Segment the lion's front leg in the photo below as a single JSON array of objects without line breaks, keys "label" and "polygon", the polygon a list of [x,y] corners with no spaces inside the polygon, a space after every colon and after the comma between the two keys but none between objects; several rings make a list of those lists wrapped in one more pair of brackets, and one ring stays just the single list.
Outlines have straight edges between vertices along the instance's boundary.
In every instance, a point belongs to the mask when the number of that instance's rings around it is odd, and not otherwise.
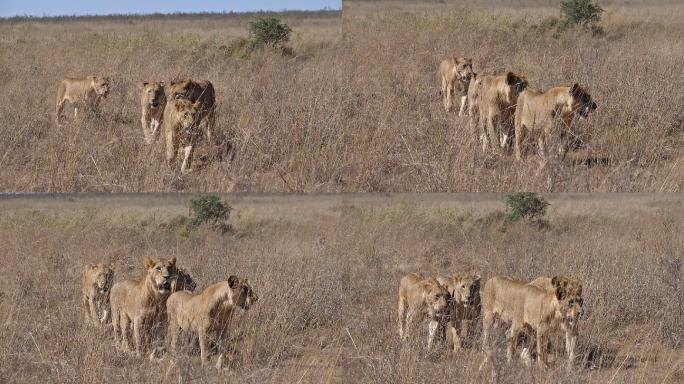
[{"label": "lion's front leg", "polygon": [[427,346],[428,350],[432,348],[436,335],[439,325],[439,321],[435,320],[431,320],[428,326],[428,344]]},{"label": "lion's front leg", "polygon": [[144,347],[143,336],[142,331],[143,333],[143,322],[141,317],[137,317],[133,319],[133,336],[135,344],[135,348],[137,357],[142,357]]},{"label": "lion's front leg", "polygon": [[184,153],[184,157],[181,168],[181,173],[183,174],[187,174],[191,172],[192,171],[191,166],[193,150],[193,145],[188,145],[183,148]]}]

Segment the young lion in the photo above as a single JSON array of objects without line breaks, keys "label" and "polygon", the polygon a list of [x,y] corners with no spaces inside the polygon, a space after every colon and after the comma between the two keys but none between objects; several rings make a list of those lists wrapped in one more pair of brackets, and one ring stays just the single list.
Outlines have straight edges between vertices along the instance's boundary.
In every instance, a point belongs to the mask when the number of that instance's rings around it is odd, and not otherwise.
[{"label": "young lion", "polygon": [[[167,301],[167,307],[169,323],[168,328],[168,333],[170,337],[170,345],[172,353],[176,352],[180,330],[190,331],[198,335],[199,339],[202,364],[208,363],[208,349],[209,337],[220,341],[227,336],[231,321],[236,310],[246,311],[259,299],[249,284],[248,279],[241,279],[235,276],[230,276],[227,281],[223,281],[210,286],[200,293],[196,295],[184,291],[180,291],[172,294]],[[216,368],[220,369],[222,365],[223,353],[220,353]],[[221,349],[221,341],[218,348]]]},{"label": "young lion", "polygon": [[181,168],[181,173],[186,174],[192,171],[191,166],[193,153],[194,149],[201,139],[202,133],[198,126],[198,121],[201,107],[199,102],[195,102],[185,99],[175,99],[170,101],[168,106],[164,112],[166,144],[166,156],[167,162],[171,167],[176,159],[179,148],[182,148],[184,153]]},{"label": "young lion", "polygon": [[511,325],[506,335],[508,339],[507,358],[510,363],[515,352],[518,336],[527,326],[536,332],[536,346],[538,362],[541,367],[546,366],[545,355],[546,338],[550,331],[563,327],[572,331],[567,345],[570,364],[574,358],[574,349],[576,341],[575,326],[582,313],[582,286],[578,281],[561,276],[554,276],[551,280],[551,289],[544,289],[526,282],[498,276],[491,279],[485,284],[482,294],[483,326],[483,349],[485,353],[485,362],[490,358],[491,352],[488,342],[490,332],[495,319],[499,319]]},{"label": "young lion", "polygon": [[535,90],[527,89],[518,96],[518,103],[515,113],[515,146],[516,158],[521,161],[524,156],[527,136],[531,133],[536,133],[538,137],[538,149],[541,156],[546,159],[547,142],[550,138],[558,140],[558,153],[562,158],[568,150],[567,136],[572,136],[571,124],[574,116],[579,115],[580,119],[584,119],[598,107],[589,94],[576,83],[571,87],[564,86],[552,88],[543,93]]},{"label": "young lion", "polygon": [[452,337],[454,352],[463,347],[463,340],[468,337],[474,322],[478,319],[481,309],[480,284],[480,275],[464,276],[455,273],[451,278],[437,277],[438,282],[446,288],[451,298],[449,315],[445,320],[446,330]]},{"label": "young lion", "polygon": [[115,283],[111,290],[110,300],[112,313],[112,321],[115,337],[125,351],[130,350],[128,335],[129,323],[132,323],[136,354],[138,357],[142,356],[146,346],[154,331],[164,319],[166,310],[166,300],[171,292],[171,284],[176,272],[176,258],[154,260],[146,257],[144,263],[146,270],[146,274],[143,280],[127,280]]},{"label": "young lion", "polygon": [[93,111],[98,112],[99,104],[102,98],[106,97],[109,91],[109,79],[96,76],[88,76],[84,78],[65,78],[59,85],[58,90],[56,108],[56,122],[59,124],[64,106],[68,100],[74,108],[74,118],[77,118],[79,105],[87,107]]},{"label": "young lion", "polygon": [[461,104],[458,115],[461,116],[464,114],[469,84],[473,75],[472,64],[472,59],[468,58],[450,57],[440,62],[439,75],[441,82],[441,93],[443,100],[445,111],[450,112],[452,108],[452,94],[456,92],[461,96]]},{"label": "young lion", "polygon": [[141,117],[141,121],[145,142],[149,145],[155,140],[158,134],[160,125],[162,124],[164,112],[167,101],[164,89],[164,81],[159,82],[142,82],[141,106],[142,110]]},{"label": "young lion", "polygon": [[449,292],[434,278],[426,278],[419,274],[413,273],[402,278],[400,282],[399,291],[398,309],[399,325],[399,335],[402,340],[406,340],[409,335],[409,331],[416,314],[421,318],[427,317],[429,323],[428,350],[432,347],[439,325],[448,313],[448,305],[450,299]]},{"label": "young lion", "polygon": [[185,99],[198,104],[198,110],[199,114],[197,120],[198,125],[204,125],[206,138],[211,143],[213,135],[213,131],[215,123],[215,94],[213,84],[209,81],[180,80],[182,81],[171,81],[168,93],[171,100]]},{"label": "young lion", "polygon": [[495,150],[499,148],[506,149],[509,145],[514,130],[513,121],[518,95],[528,86],[528,82],[524,76],[509,72],[504,75],[487,75],[478,77],[477,111],[478,115],[476,119],[474,129],[482,144],[483,151],[490,147]]},{"label": "young lion", "polygon": [[114,273],[110,264],[99,263],[97,264],[90,264],[85,267],[82,283],[82,295],[85,312],[85,322],[98,325],[106,323],[109,317],[110,308],[109,307],[109,292],[112,286]]}]

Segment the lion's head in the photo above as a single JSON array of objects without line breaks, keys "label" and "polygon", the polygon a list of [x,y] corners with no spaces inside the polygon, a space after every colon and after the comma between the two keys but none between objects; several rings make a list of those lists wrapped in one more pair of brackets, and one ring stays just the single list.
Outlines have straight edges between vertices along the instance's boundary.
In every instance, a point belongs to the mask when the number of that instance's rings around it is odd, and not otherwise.
[{"label": "lion's head", "polygon": [[165,105],[166,101],[165,89],[164,88],[165,85],[163,81],[159,82],[142,82],[143,92],[143,96],[145,103],[150,105],[153,109],[154,108]]},{"label": "lion's head", "polygon": [[469,306],[478,304],[480,300],[480,281],[481,279],[479,275],[463,276],[453,275],[453,292],[451,292],[452,298],[456,302],[465,306]]},{"label": "lion's head", "polygon": [[570,88],[569,92],[571,96],[572,110],[579,114],[580,119],[586,119],[591,112],[597,108],[597,104],[593,100],[588,92],[576,83]]},{"label": "lion's head", "polygon": [[144,257],[144,264],[147,270],[147,278],[151,280],[160,295],[168,295],[171,291],[171,285],[173,277],[177,274],[176,265],[176,258],[174,257],[166,259],[162,258],[157,260]]},{"label": "lion's head", "polygon": [[450,295],[447,289],[434,278],[429,278],[422,281],[425,302],[427,306],[428,315],[431,318],[439,317],[447,313],[449,307]]},{"label": "lion's head", "polygon": [[110,264],[97,263],[99,264],[88,264],[88,272],[90,276],[92,286],[96,289],[98,293],[103,294],[107,294],[111,288],[113,281],[114,272]]},{"label": "lion's head", "polygon": [[199,109],[199,103],[194,103],[189,100],[185,99],[178,99],[172,104],[175,109],[177,120],[176,120],[179,125],[180,129],[187,132],[191,131],[197,120],[197,116]]},{"label": "lion's head", "polygon": [[228,284],[232,292],[232,302],[238,307],[245,311],[249,309],[252,305],[258,301],[258,295],[253,290],[247,279],[241,279],[236,276],[232,275],[228,278]]},{"label": "lion's head", "polygon": [[176,276],[173,276],[171,283],[171,291],[174,292],[184,290],[193,292],[196,289],[197,285],[193,278],[191,276],[185,269],[181,268],[177,268]]},{"label": "lion's head", "polygon": [[464,82],[469,82],[474,75],[472,67],[472,59],[468,58],[455,58],[455,70],[460,80]]},{"label": "lion's head", "polygon": [[551,281],[552,286],[554,287],[555,295],[559,302],[559,313],[567,325],[571,327],[574,327],[583,314],[583,309],[582,286],[580,282],[573,278],[568,278],[564,276],[554,276]]},{"label": "lion's head", "polygon": [[169,97],[172,99],[189,99],[191,94],[193,93],[198,85],[197,83],[191,80],[182,80],[180,81],[171,81],[168,91]]},{"label": "lion's head", "polygon": [[109,90],[109,85],[110,81],[108,78],[96,76],[88,76],[91,82],[91,86],[95,93],[103,97],[107,97]]},{"label": "lion's head", "polygon": [[512,72],[507,72],[505,82],[506,85],[508,102],[513,104],[521,92],[526,89],[529,84],[525,76],[523,75],[516,74]]}]

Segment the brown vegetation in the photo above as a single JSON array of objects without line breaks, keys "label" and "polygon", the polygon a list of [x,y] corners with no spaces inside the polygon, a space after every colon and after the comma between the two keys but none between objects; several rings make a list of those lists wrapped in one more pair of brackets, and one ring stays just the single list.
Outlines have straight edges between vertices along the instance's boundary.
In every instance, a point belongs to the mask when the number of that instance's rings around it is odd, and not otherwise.
[{"label": "brown vegetation", "polygon": [[[454,196],[400,196],[254,197],[226,196],[235,209],[231,221],[235,230],[225,235],[209,230],[182,231],[171,225],[179,215],[187,215],[187,196],[65,196],[58,198],[6,198],[0,201],[0,283],[0,382],[43,382],[47,374],[54,382],[219,382],[215,368],[201,369],[197,347],[190,346],[173,365],[168,357],[157,363],[115,350],[111,333],[84,325],[80,299],[80,277],[84,263],[101,260],[114,263],[115,281],[142,276],[142,257],[176,257],[198,283],[198,291],[231,275],[248,276],[260,299],[232,331],[228,379],[248,383],[281,382],[344,382],[365,383],[482,382],[489,379],[489,372],[477,372],[482,357],[477,336],[471,341],[475,345],[453,355],[446,344],[427,352],[425,332],[402,344],[397,333],[396,296],[400,277],[417,270],[429,276],[453,272],[482,274],[483,281],[498,274],[524,279],[562,274],[579,277],[583,285],[585,317],[579,323],[576,372],[567,372],[561,355],[548,371],[525,367],[520,361],[496,366],[500,382],[591,382],[676,383],[684,380],[684,274],[683,259],[684,204],[679,196],[549,196],[548,226],[542,229],[522,221],[510,224],[502,233],[502,196],[481,194]],[[501,332],[494,332],[495,358],[505,359],[505,340]],[[415,330],[427,332],[425,324]]]}]

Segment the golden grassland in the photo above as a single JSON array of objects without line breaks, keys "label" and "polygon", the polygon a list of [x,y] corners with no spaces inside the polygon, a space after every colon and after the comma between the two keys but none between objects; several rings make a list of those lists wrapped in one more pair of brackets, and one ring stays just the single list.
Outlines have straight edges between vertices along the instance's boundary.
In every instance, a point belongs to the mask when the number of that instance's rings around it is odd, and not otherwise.
[{"label": "golden grassland", "polygon": [[365,139],[355,152],[358,173],[366,178],[368,189],[380,191],[477,191],[546,190],[548,174],[538,174],[539,160],[533,155],[523,164],[515,162],[513,155],[483,154],[470,131],[468,119],[445,113],[440,102],[437,72],[440,61],[453,54],[473,58],[475,73],[519,72],[527,75],[532,88],[543,90],[556,85],[570,85],[576,82],[586,86],[598,105],[597,113],[578,127],[582,147],[550,172],[555,180],[552,191],[676,191],[682,190],[684,77],[681,69],[684,64],[684,7],[680,2],[626,1],[599,2],[605,9],[601,23],[602,31],[571,29],[557,33],[558,1],[426,1],[345,1],[343,13],[345,37],[349,47],[349,58],[353,63],[351,80],[355,109],[348,123]]},{"label": "golden grassland", "polygon": [[[328,159],[304,159],[304,154],[310,154],[311,142],[322,125],[331,131],[339,130],[340,91],[344,86],[343,63],[340,57],[342,34],[340,11],[292,12],[276,14],[293,29],[290,45],[294,52],[291,56],[268,50],[243,58],[241,40],[248,36],[248,22],[261,14],[90,17],[38,19],[12,19],[0,21],[0,94],[5,101],[0,108],[3,123],[0,127],[0,191],[86,191],[265,190],[271,188],[268,180],[282,181],[277,172],[289,164],[312,162],[324,167]],[[209,79],[215,86],[218,101],[217,129],[221,136],[232,142],[237,154],[233,162],[201,164],[207,148],[199,148],[198,174],[181,178],[168,170],[163,159],[164,144],[161,137],[151,149],[143,145],[140,121],[140,83],[145,80],[171,80],[180,78]],[[90,73],[112,78],[111,94],[102,104],[102,118],[91,117],[59,128],[54,121],[57,86],[65,76],[85,76]],[[293,189],[300,188],[299,182],[289,177]]]},{"label": "golden grassland", "polygon": [[[224,235],[204,228],[188,231],[177,225],[179,215],[187,215],[189,195],[67,195],[47,197],[0,198],[0,285],[0,383],[55,382],[221,382],[227,379],[248,383],[340,382],[359,383],[480,382],[489,380],[489,372],[480,372],[479,336],[472,340],[474,347],[453,355],[444,346],[427,352],[424,333],[402,346],[397,336],[397,292],[399,277],[413,271],[434,274],[460,271],[481,273],[484,279],[500,274],[526,279],[542,275],[570,274],[583,281],[586,316],[580,323],[579,356],[574,373],[565,371],[563,364],[553,364],[548,370],[529,369],[519,362],[495,365],[500,382],[587,382],[676,383],[684,380],[684,245],[680,235],[684,229],[682,197],[674,195],[549,195],[548,225],[541,227],[520,222],[502,227],[502,196],[494,194],[463,195],[331,195],[324,196],[224,195],[235,209],[230,220],[234,231]],[[142,257],[178,257],[178,263],[196,278],[199,290],[232,274],[249,277],[261,300],[243,317],[239,318],[232,333],[232,368],[219,376],[213,368],[201,369],[198,352],[190,348],[175,361],[166,356],[158,362],[132,357],[115,349],[111,333],[84,325],[80,299],[80,278],[84,262],[113,261],[116,281],[142,275]],[[504,359],[504,338],[499,331],[497,359]]]}]

